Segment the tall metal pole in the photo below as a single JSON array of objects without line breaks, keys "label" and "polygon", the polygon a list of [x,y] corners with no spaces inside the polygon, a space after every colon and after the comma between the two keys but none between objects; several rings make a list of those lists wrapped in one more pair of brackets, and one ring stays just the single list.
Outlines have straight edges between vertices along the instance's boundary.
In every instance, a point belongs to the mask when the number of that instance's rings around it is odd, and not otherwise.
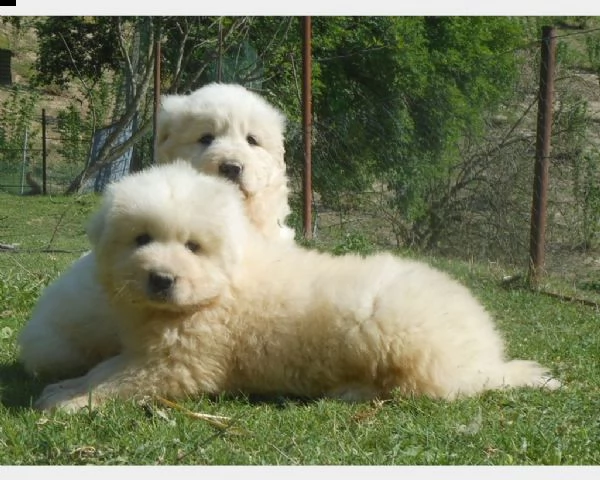
[{"label": "tall metal pole", "polygon": [[160,41],[155,41],[154,82],[153,127],[153,163],[158,164],[158,150],[157,152],[158,140],[157,135],[158,115],[160,104],[161,85],[160,81],[161,46]]},{"label": "tall metal pole", "polygon": [[47,195],[47,146],[46,123],[46,112],[44,108],[42,110],[42,191],[43,195]]},{"label": "tall metal pole", "polygon": [[542,30],[540,78],[538,104],[536,151],[534,174],[532,207],[531,214],[530,261],[528,278],[530,286],[537,287],[544,267],[545,259],[545,239],[548,181],[549,160],[551,145],[551,132],[553,109],[554,79],[556,50],[556,37],[554,27],[546,26]]},{"label": "tall metal pole", "polygon": [[310,15],[303,18],[303,40],[302,44],[303,64],[303,87],[302,91],[303,117],[304,155],[304,174],[303,181],[304,203],[304,237],[309,240],[313,238],[312,229],[312,153],[311,149],[312,143],[312,66],[311,40],[312,32]]}]

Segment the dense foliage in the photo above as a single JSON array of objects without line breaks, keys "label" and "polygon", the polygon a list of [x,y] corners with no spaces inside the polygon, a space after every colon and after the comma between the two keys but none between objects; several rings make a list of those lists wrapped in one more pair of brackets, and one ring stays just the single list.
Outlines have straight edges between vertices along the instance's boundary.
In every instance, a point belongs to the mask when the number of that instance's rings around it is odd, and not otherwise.
[{"label": "dense foliage", "polygon": [[[524,72],[535,72],[541,24],[555,23],[570,28],[582,28],[587,18],[469,17],[336,17],[312,17],[313,186],[325,206],[341,211],[354,207],[357,193],[380,189],[385,192],[385,208],[399,242],[435,248],[450,224],[460,224],[483,204],[498,201],[484,196],[486,191],[515,182],[502,161],[532,154],[515,134],[521,112],[535,94],[536,84],[523,85]],[[35,67],[35,81],[46,88],[68,89],[77,83],[80,94],[59,117],[63,156],[73,162],[87,150],[76,143],[88,143],[94,131],[109,122],[118,126],[113,139],[118,138],[118,130],[134,122],[136,133],[125,145],[111,145],[102,152],[96,165],[110,162],[133,144],[149,152],[153,94],[152,81],[157,41],[161,49],[161,91],[185,93],[213,80],[241,83],[256,90],[285,111],[289,119],[287,138],[287,160],[291,176],[299,179],[303,165],[303,146],[301,126],[302,74],[302,17],[263,17],[37,17],[33,22],[38,33],[39,53]],[[588,114],[573,94],[561,103],[560,134],[564,144],[582,149]],[[578,182],[574,194],[586,204],[586,239],[596,236],[594,190]],[[584,38],[591,69],[600,70],[598,35]],[[582,172],[597,159],[597,152],[584,152],[592,161],[574,167]],[[22,131],[11,133],[6,126],[0,133],[22,143]],[[573,54],[561,41],[558,53],[561,62]],[[504,118],[504,127],[492,126],[494,118]],[[150,156],[137,162],[135,168],[151,161]],[[505,172],[503,183],[490,181]],[[515,196],[497,191],[496,198]],[[4,19],[19,25],[17,16]],[[516,144],[523,151],[507,150]]]}]

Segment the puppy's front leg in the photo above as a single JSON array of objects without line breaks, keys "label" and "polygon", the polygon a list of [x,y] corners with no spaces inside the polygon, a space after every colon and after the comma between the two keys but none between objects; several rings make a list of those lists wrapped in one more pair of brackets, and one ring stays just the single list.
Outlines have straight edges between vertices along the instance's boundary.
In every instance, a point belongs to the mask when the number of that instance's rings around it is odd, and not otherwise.
[{"label": "puppy's front leg", "polygon": [[111,397],[125,397],[134,394],[139,383],[138,379],[146,377],[143,367],[135,368],[125,355],[121,354],[104,361],[92,369],[84,376],[59,382],[45,387],[39,399],[35,402],[34,407],[40,410],[51,410],[58,409],[70,412],[76,411],[87,406],[94,407],[98,406]]}]

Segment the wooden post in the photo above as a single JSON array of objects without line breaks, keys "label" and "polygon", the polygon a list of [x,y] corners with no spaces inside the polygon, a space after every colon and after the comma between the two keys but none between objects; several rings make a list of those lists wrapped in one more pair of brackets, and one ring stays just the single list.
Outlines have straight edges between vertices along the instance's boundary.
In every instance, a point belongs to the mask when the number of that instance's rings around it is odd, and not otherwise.
[{"label": "wooden post", "polygon": [[309,240],[313,238],[312,225],[312,153],[311,149],[312,143],[312,98],[311,87],[312,77],[311,38],[312,34],[311,27],[311,16],[303,17],[303,40],[302,44],[303,60],[303,89],[302,93],[303,111],[304,160],[304,174],[303,181],[304,203],[304,235],[305,239]]},{"label": "wooden post", "polygon": [[153,116],[153,163],[158,164],[158,148],[157,127],[158,115],[160,104],[161,87],[160,83],[161,81],[160,76],[161,54],[161,45],[160,41],[155,41],[154,82],[154,93]]},{"label": "wooden post", "polygon": [[47,194],[47,142],[46,127],[46,114],[45,109],[42,109],[42,194],[45,195]]},{"label": "wooden post", "polygon": [[554,81],[556,49],[556,37],[554,27],[545,26],[542,30],[540,76],[538,99],[538,107],[536,145],[536,152],[533,187],[533,194],[531,216],[530,259],[528,279],[531,287],[537,288],[545,264],[545,238],[548,180],[549,160],[551,145],[551,132],[553,108]]}]

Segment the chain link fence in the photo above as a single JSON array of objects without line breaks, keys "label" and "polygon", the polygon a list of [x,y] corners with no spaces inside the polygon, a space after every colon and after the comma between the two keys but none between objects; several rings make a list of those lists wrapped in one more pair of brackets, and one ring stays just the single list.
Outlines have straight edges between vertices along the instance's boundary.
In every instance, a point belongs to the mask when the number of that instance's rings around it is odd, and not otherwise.
[{"label": "chain link fence", "polygon": [[[518,83],[511,98],[507,100],[499,111],[485,117],[485,134],[478,138],[464,137],[456,146],[460,153],[460,160],[444,175],[431,184],[424,201],[429,214],[424,224],[411,224],[395,201],[398,189],[384,173],[369,188],[355,189],[334,179],[315,194],[313,209],[314,235],[317,241],[336,246],[342,251],[376,248],[424,248],[431,253],[469,260],[494,262],[510,270],[518,269],[524,277],[530,261],[530,236],[540,73],[540,42],[509,54],[522,56],[524,60]],[[559,55],[564,55],[556,70],[549,173],[546,237],[545,277],[551,289],[569,292],[600,294],[600,68],[594,71],[574,67],[559,44]],[[334,161],[342,165],[351,152],[339,146],[332,150],[327,125],[315,123],[313,175],[319,175],[319,164]],[[598,29],[558,35],[559,42],[578,36],[581,44],[600,42]],[[300,213],[302,202],[302,171],[292,170],[295,210]],[[301,146],[302,138],[297,128],[295,135],[288,143]],[[364,129],[375,132],[377,124],[364,124]],[[382,98],[379,111],[384,112],[387,99]],[[303,223],[294,217],[296,228],[301,231]]]}]

